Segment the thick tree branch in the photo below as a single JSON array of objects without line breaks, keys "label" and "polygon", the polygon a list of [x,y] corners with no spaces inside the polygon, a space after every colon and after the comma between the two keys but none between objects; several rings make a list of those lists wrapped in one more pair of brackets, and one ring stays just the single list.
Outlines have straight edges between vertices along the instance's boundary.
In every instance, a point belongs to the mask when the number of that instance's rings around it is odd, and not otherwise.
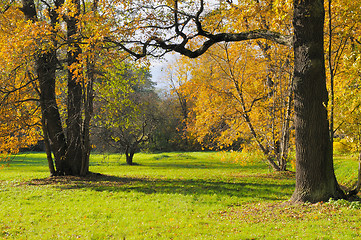
[{"label": "thick tree branch", "polygon": [[126,47],[125,43],[116,41],[115,40],[105,39],[106,42],[109,42],[114,44],[138,59],[149,55],[147,48],[150,46],[157,47],[169,51],[174,51],[191,58],[196,58],[203,54],[212,46],[217,43],[222,42],[234,42],[250,40],[259,39],[266,39],[277,43],[283,45],[292,47],[293,41],[293,37],[290,35],[283,35],[279,33],[267,30],[255,30],[246,32],[238,33],[224,33],[212,34],[204,32],[199,33],[198,36],[202,36],[208,38],[198,49],[192,50],[187,48],[184,43],[188,39],[184,39],[181,44],[170,43],[158,37],[154,36],[150,38],[144,43],[139,42],[139,44],[142,44],[142,48],[141,52],[135,52],[130,48]]}]

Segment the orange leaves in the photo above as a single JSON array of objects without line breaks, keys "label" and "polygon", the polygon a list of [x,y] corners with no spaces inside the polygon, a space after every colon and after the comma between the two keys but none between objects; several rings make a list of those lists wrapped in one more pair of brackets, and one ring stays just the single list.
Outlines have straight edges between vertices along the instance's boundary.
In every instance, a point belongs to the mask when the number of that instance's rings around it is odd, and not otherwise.
[{"label": "orange leaves", "polygon": [[39,124],[39,109],[35,101],[38,97],[33,87],[35,86],[33,80],[36,78],[32,72],[34,69],[33,59],[34,55],[37,51],[37,47],[47,42],[48,29],[42,26],[42,22],[35,24],[30,21],[25,21],[22,13],[16,8],[11,8],[4,14],[0,15],[0,113],[0,150],[1,154],[17,152],[19,148],[26,147],[36,143],[40,137]]},{"label": "orange leaves", "polygon": [[[14,96],[9,96],[8,102],[2,102],[2,105],[0,107],[0,153],[15,153],[21,148],[33,145],[39,140],[40,136],[40,132],[38,127],[37,127],[40,120],[37,110],[33,104],[29,102],[17,103],[20,99],[13,99]],[[4,94],[1,94],[1,98],[4,99]]]}]

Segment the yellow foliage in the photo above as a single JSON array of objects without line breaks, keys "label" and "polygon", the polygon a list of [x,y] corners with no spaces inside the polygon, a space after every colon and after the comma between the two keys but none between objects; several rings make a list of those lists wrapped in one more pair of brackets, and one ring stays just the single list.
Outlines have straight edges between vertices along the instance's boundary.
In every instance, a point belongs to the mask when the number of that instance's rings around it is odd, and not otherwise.
[{"label": "yellow foliage", "polygon": [[361,43],[359,39],[361,35],[361,19],[360,15],[361,3],[358,1],[336,0],[332,2],[331,9],[332,13],[331,18],[332,29],[331,36],[331,52],[329,52],[330,36],[330,30],[328,26],[330,20],[328,17],[326,23],[327,29],[325,41],[326,51],[327,60],[332,63],[327,65],[327,73],[329,78],[331,77],[330,72],[330,64],[332,68],[334,79],[334,94],[335,98],[334,107],[334,128],[336,131],[336,135],[342,136],[342,139],[335,139],[334,149],[336,152],[345,153],[351,151],[360,151],[361,147],[361,127],[360,129],[361,113],[360,109],[361,103],[360,85],[361,53]]},{"label": "yellow foliage", "polygon": [[243,148],[242,151],[222,151],[218,152],[218,155],[222,162],[231,162],[236,163],[242,166],[253,165],[251,164],[257,163],[265,159],[265,157],[263,153],[256,149],[249,149]]},{"label": "yellow foliage", "polygon": [[33,59],[39,45],[44,50],[48,48],[49,32],[42,22],[35,24],[25,20],[19,9],[14,6],[9,9],[6,13],[0,15],[0,99],[0,155],[5,159],[8,153],[15,153],[21,148],[27,147],[37,143],[40,137],[40,114],[39,107],[37,102],[38,96],[34,88],[36,85],[35,81]]},{"label": "yellow foliage", "polygon": [[345,139],[335,139],[333,144],[333,148],[335,153],[339,153],[343,154],[350,153],[353,148],[353,143],[344,138]]},{"label": "yellow foliage", "polygon": [[[289,77],[284,70],[291,66],[286,66],[288,49],[272,48],[272,53],[276,56],[285,56],[285,59],[278,59],[274,62],[269,62],[262,54],[255,45],[248,43],[238,43],[236,44],[220,44],[213,48],[206,54],[195,61],[184,58],[180,59],[177,65],[178,69],[175,75],[184,82],[179,89],[187,98],[191,106],[187,129],[188,133],[196,137],[198,141],[208,146],[216,145],[220,148],[228,147],[240,140],[244,140],[243,148],[250,145],[258,147],[257,141],[261,141],[265,145],[271,146],[280,138],[285,114],[285,105],[289,88]],[[256,142],[254,135],[250,129],[251,124],[255,130],[258,138]],[[267,85],[270,77],[274,81],[273,86]],[[269,67],[273,63],[273,69],[277,69],[270,73]]]}]

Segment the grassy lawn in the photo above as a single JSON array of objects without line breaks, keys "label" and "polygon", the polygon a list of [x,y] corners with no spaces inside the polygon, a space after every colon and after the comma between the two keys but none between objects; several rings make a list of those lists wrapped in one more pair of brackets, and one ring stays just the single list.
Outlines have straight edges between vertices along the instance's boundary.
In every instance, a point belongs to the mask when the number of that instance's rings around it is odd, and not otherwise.
[{"label": "grassy lawn", "polygon": [[[281,204],[292,196],[294,185],[294,173],[273,173],[263,162],[253,161],[246,165],[235,164],[231,159],[233,154],[225,157],[217,153],[183,153],[137,154],[135,161],[140,165],[132,166],[124,165],[125,160],[118,155],[93,155],[91,161],[91,171],[104,174],[82,179],[74,177],[48,178],[48,171],[44,154],[31,153],[19,155],[10,162],[10,166],[0,170],[0,238],[7,239],[186,239],[354,239],[361,238],[361,204],[342,201],[298,206],[285,206]],[[357,162],[345,156],[337,156],[335,167],[340,182],[349,186],[357,175]]]}]

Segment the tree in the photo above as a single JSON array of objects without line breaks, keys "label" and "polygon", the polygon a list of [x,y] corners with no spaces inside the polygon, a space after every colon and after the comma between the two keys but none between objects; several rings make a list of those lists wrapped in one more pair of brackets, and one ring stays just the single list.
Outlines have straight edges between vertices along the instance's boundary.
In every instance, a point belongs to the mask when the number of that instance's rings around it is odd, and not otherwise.
[{"label": "tree", "polygon": [[[178,63],[179,68],[184,66],[186,73],[191,77],[178,90],[194,104],[190,107],[193,113],[188,122],[188,130],[197,136],[198,140],[206,145],[210,144],[224,149],[243,141],[242,148],[250,148],[249,145],[258,148],[265,156],[270,166],[277,170],[285,170],[289,142],[290,122],[291,86],[292,77],[289,64],[289,48],[276,48],[269,44],[259,42],[255,45],[250,43],[230,44],[218,44],[195,61],[188,61],[184,59]],[[268,44],[266,54],[256,46]],[[275,58],[273,62],[267,56],[284,56]]]},{"label": "tree", "polygon": [[331,198],[339,198],[343,197],[343,193],[339,187],[334,172],[330,138],[328,130],[327,109],[328,96],[326,86],[324,51],[323,40],[324,8],[323,1],[311,1],[299,2],[295,1],[294,6],[294,15],[293,22],[295,34],[294,47],[294,51],[295,65],[294,69],[295,115],[296,137],[296,189],[291,200],[297,202],[311,201],[309,202],[321,201],[325,201]]},{"label": "tree", "polygon": [[[36,143],[41,138],[39,128],[40,128],[39,109],[37,105],[39,99],[33,88],[35,83],[32,74],[28,69],[32,67],[28,61],[32,56],[28,54],[24,54],[18,58],[18,53],[24,50],[33,50],[33,45],[31,40],[34,36],[32,31],[28,27],[22,16],[21,12],[8,5],[4,9],[0,15],[0,53],[1,55],[0,62],[0,134],[1,138],[0,143],[0,152],[1,158],[5,157],[9,154],[17,153],[19,149],[28,147]],[[24,44],[18,44],[19,36],[26,36]],[[9,22],[8,17],[14,20],[9,27]]]},{"label": "tree", "polygon": [[[328,77],[330,81],[329,85],[331,102],[330,121],[334,120],[334,124],[331,123],[330,132],[343,139],[335,144],[344,144],[348,145],[343,149],[349,149],[353,152],[360,152],[360,128],[359,124],[360,116],[359,107],[361,103],[358,88],[359,90],[360,49],[361,43],[358,39],[361,29],[359,12],[360,6],[360,2],[351,2],[340,0],[335,0],[328,3],[328,29],[326,41],[328,45],[327,51],[328,69]],[[359,176],[358,183],[355,189],[354,193],[360,191],[361,175],[360,167],[361,165],[361,156],[359,153]]]},{"label": "tree", "polygon": [[[157,122],[156,126],[154,130],[150,136],[146,146],[147,150],[152,152],[179,151],[198,151],[202,149],[199,143],[193,138],[189,134],[186,128],[185,119],[184,120],[185,114],[185,109],[188,109],[189,104],[184,97],[180,96],[181,94],[179,90],[177,94],[167,91],[159,93],[158,91],[159,98],[158,109],[159,113],[159,118]],[[188,112],[187,117],[188,119]]]},{"label": "tree", "polygon": [[[176,144],[175,149],[180,150],[192,151],[203,149],[194,137],[193,137],[188,129],[187,123],[190,117],[190,110],[192,109],[193,103],[190,96],[182,90],[184,86],[189,80],[191,76],[191,70],[187,64],[181,64],[182,61],[179,58],[177,61],[172,63],[168,63],[167,70],[167,77],[166,77],[169,82],[170,91],[170,95],[165,98],[167,106],[162,108],[165,110],[162,115],[170,117],[174,121],[169,125],[173,125],[173,129],[177,129],[177,132],[174,132],[174,138],[172,141]],[[170,116],[169,111],[171,108],[172,116]],[[167,132],[171,132],[171,129],[167,129]],[[173,110],[172,108],[169,104],[173,104]],[[165,134],[169,136],[171,135]]]},{"label": "tree", "polygon": [[[11,34],[15,41],[12,48],[6,49],[6,40],[3,42],[1,56],[6,56],[11,54],[13,62],[7,63],[7,70],[25,73],[23,80],[24,87],[11,89],[13,95],[27,89],[32,88],[30,92],[36,96],[26,100],[38,102],[41,109],[41,122],[51,175],[86,175],[89,171],[90,140],[89,135],[90,122],[92,117],[93,85],[100,73],[99,69],[106,67],[107,61],[104,66],[98,66],[98,59],[104,49],[103,37],[109,34],[111,23],[107,19],[108,14],[106,6],[100,5],[98,1],[84,2],[81,6],[79,1],[75,0],[66,2],[62,0],[36,2],[32,0],[23,0],[20,5],[14,1],[10,1],[0,13],[2,18],[7,25],[2,30],[9,33],[13,28],[18,29]],[[63,76],[65,76],[67,84],[66,91],[67,96],[66,105],[66,121],[62,115],[62,109],[59,105],[59,85],[64,81]],[[109,60],[113,58],[123,58],[123,52],[106,48],[106,54]],[[16,101],[22,101],[18,94]],[[27,95],[22,93],[21,97]]]},{"label": "tree", "polygon": [[158,95],[154,92],[153,84],[150,79],[149,71],[144,68],[133,66],[129,63],[119,63],[117,68],[111,68],[105,77],[104,81],[97,84],[98,100],[96,111],[96,129],[102,136],[105,132],[107,137],[102,141],[115,148],[115,150],[125,153],[127,165],[133,165],[133,159],[134,155],[140,148],[142,143],[148,141],[150,135],[154,131],[159,117],[157,114]]},{"label": "tree", "polygon": [[[343,198],[345,194],[341,191],[334,174],[331,143],[329,133],[329,126],[327,116],[327,108],[328,98],[326,86],[324,51],[324,4],[323,0],[293,1],[293,36],[287,36],[271,29],[262,29],[261,23],[250,30],[236,33],[222,31],[214,21],[207,25],[207,17],[215,11],[221,11],[226,2],[220,1],[221,8],[209,9],[203,0],[190,2],[174,0],[176,1],[162,1],[162,5],[154,6],[144,3],[142,12],[138,15],[133,11],[135,17],[132,22],[137,23],[137,28],[132,31],[134,37],[139,36],[139,30],[144,31],[149,30],[146,34],[142,35],[142,39],[131,41],[122,41],[122,39],[109,39],[109,41],[139,58],[149,54],[156,54],[156,50],[163,49],[167,51],[174,51],[191,58],[196,58],[203,54],[213,45],[219,42],[232,42],[263,38],[289,46],[293,45],[294,51],[294,84],[296,151],[296,188],[291,199],[292,202],[312,202],[325,201],[331,198]],[[232,5],[237,5],[254,13],[252,10],[261,11],[272,5],[265,2],[262,8],[253,9],[251,4],[229,1],[225,1]],[[134,43],[138,43],[142,47],[140,52],[133,49]],[[248,18],[240,18],[234,20],[247,22]],[[136,6],[132,5],[133,10],[140,7],[141,3]],[[162,30],[169,30],[168,34],[163,34]],[[226,13],[231,7],[225,8]]]}]

